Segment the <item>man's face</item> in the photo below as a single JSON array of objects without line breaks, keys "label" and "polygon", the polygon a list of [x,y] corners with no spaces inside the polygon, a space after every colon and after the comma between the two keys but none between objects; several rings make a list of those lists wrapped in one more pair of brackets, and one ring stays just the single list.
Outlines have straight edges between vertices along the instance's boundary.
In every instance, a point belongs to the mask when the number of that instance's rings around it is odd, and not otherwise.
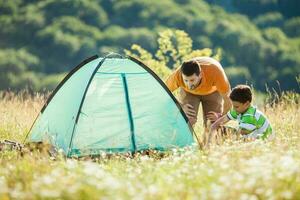
[{"label": "man's face", "polygon": [[187,76],[183,74],[182,75],[184,83],[189,90],[194,90],[200,83],[201,79],[201,75],[199,73],[198,77],[195,73],[193,75],[189,76]]},{"label": "man's face", "polygon": [[238,102],[236,101],[232,101],[233,108],[236,112],[240,114],[245,112],[248,108],[250,106],[250,102],[248,101],[245,103]]}]

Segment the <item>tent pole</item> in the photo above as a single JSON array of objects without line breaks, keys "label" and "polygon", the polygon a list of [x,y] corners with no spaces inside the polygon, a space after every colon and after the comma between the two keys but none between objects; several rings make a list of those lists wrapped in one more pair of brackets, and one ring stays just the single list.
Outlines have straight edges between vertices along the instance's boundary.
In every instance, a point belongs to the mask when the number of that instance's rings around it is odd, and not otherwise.
[{"label": "tent pole", "polygon": [[128,114],[128,117],[130,125],[131,139],[133,147],[133,152],[135,153],[137,148],[136,147],[135,135],[134,130],[134,124],[133,119],[131,106],[129,96],[128,90],[128,86],[125,73],[122,73],[121,75],[123,83],[125,95],[126,102]]}]

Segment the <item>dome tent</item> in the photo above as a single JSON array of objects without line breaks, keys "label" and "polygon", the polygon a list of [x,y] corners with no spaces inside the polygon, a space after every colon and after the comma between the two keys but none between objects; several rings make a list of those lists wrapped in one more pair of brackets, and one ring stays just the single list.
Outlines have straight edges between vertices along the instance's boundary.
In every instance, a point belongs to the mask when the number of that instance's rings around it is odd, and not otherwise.
[{"label": "dome tent", "polygon": [[42,142],[46,140],[48,142],[58,149],[62,149],[66,156],[79,156],[96,155],[103,151],[111,153],[133,152],[150,149],[155,149],[164,151],[176,147],[182,147],[190,145],[194,142],[193,135],[193,130],[188,121],[178,102],[158,76],[142,63],[132,57],[124,57],[118,54],[111,54],[102,58],[94,56],[84,61],[72,70],[57,87],[49,98],[39,114],[27,136],[26,141],[31,142]]}]

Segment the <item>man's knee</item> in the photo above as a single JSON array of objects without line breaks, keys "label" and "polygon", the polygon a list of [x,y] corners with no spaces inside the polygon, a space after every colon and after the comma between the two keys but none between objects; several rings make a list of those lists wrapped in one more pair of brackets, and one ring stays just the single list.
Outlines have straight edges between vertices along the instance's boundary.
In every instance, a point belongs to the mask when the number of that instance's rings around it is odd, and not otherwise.
[{"label": "man's knee", "polygon": [[[196,123],[197,119],[198,112],[200,101],[200,99],[195,95],[191,94],[187,92],[182,89],[181,88],[179,95],[180,101],[186,114],[189,119],[190,122],[193,126]],[[194,116],[189,116],[184,108],[187,107],[191,108],[194,112]]]},{"label": "man's knee", "polygon": [[219,114],[223,112],[223,99],[221,95],[217,92],[214,92],[214,93],[202,97],[203,118],[203,120],[205,127],[208,127],[214,121],[209,120],[208,115],[210,111],[217,113],[215,114]]}]

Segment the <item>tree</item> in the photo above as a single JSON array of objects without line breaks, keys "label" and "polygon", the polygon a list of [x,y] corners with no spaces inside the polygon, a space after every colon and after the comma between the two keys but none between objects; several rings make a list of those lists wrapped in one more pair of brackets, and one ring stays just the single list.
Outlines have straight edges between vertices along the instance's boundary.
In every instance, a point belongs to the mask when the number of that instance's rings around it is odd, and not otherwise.
[{"label": "tree", "polygon": [[300,28],[299,30],[300,24],[300,17],[294,17],[296,18],[292,18],[288,20],[284,23],[283,29],[286,34],[290,37],[300,37]]},{"label": "tree", "polygon": [[10,87],[14,88],[15,86],[15,81],[21,76],[25,74],[28,69],[36,69],[39,63],[39,59],[35,56],[31,54],[24,49],[16,50],[18,51],[11,49],[3,49],[5,50],[0,50],[0,89],[6,89]]},{"label": "tree", "polygon": [[277,12],[270,12],[262,15],[260,15],[253,20],[254,23],[260,28],[277,27],[282,27],[284,22],[284,18],[281,13]]},{"label": "tree", "polygon": [[[158,48],[154,56],[149,52],[140,46],[135,44],[131,46],[131,50],[125,50],[126,54],[134,57],[143,61],[146,65],[150,67],[163,79],[167,77],[171,73],[170,69],[174,69],[178,68],[183,61],[199,56],[212,56],[212,49],[192,50],[192,41],[188,34],[183,31],[179,30],[173,30],[169,29],[159,33],[158,44]],[[219,60],[219,55],[214,56]]]},{"label": "tree", "polygon": [[[37,33],[38,39],[40,45],[39,51],[43,51],[48,65],[45,72],[61,72],[66,70],[68,65],[66,62],[69,59],[74,59],[74,63],[78,62],[82,59],[87,56],[87,51],[92,52],[97,52],[97,41],[101,39],[102,35],[99,29],[84,23],[80,20],[73,17],[65,16],[59,18],[47,27],[41,30]],[[73,25],[76,24],[76,26]]]}]

